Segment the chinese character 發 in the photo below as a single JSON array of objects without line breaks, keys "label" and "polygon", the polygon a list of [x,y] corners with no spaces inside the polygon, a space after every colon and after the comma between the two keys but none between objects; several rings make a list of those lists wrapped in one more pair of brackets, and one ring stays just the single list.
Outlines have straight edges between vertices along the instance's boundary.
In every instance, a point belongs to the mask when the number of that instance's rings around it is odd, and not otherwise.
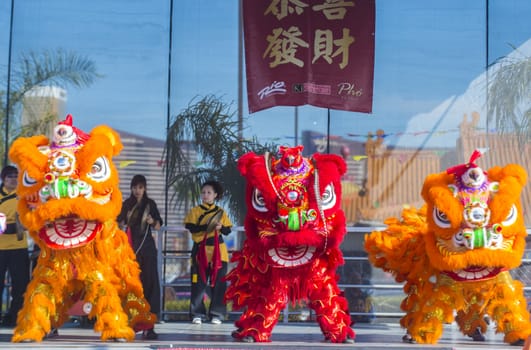
[{"label": "chinese character \u767c", "polygon": [[297,49],[301,47],[309,48],[309,44],[300,38],[301,34],[302,34],[299,28],[292,26],[287,31],[280,28],[273,29],[273,34],[267,36],[268,46],[262,57],[264,58],[267,56],[274,59],[269,65],[272,69],[273,68],[281,64],[292,63],[299,67],[304,67],[304,62],[296,57]]}]

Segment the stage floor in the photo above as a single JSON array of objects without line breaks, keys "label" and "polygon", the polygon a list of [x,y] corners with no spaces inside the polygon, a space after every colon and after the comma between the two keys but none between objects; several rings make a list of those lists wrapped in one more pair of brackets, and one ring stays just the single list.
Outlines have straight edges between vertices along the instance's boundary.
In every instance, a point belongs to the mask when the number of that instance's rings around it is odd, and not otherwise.
[{"label": "stage floor", "polygon": [[138,333],[134,342],[125,343],[103,342],[99,341],[99,335],[89,328],[81,326],[75,322],[66,324],[59,331],[59,336],[45,340],[39,343],[10,343],[12,329],[0,329],[0,350],[9,349],[159,349],[223,349],[227,350],[234,349],[308,349],[365,349],[369,350],[386,349],[418,349],[455,350],[486,349],[507,350],[521,349],[521,347],[511,346],[502,342],[502,335],[494,333],[493,329],[488,330],[485,342],[475,342],[459,333],[455,324],[447,325],[438,345],[423,345],[402,343],[404,332],[397,323],[360,323],[355,325],[356,339],[355,344],[333,344],[323,342],[323,337],[317,324],[313,322],[301,323],[277,324],[272,334],[272,343],[244,343],[236,342],[230,335],[234,328],[233,323],[226,323],[219,325],[214,325],[206,323],[199,325],[181,322],[169,322],[157,324],[155,329],[159,335],[159,339],[155,341],[144,341]]}]

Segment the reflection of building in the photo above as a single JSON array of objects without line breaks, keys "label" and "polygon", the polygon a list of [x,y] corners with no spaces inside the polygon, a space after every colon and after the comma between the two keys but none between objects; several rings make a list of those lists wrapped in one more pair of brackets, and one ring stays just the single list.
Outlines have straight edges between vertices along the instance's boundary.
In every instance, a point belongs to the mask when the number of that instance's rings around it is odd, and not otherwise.
[{"label": "reflection of building", "polygon": [[52,135],[52,128],[56,125],[57,121],[65,115],[65,109],[67,98],[67,91],[57,86],[38,86],[33,88],[25,94],[22,100],[23,110],[22,108],[21,126],[31,126],[32,134],[37,134]]},{"label": "reflection of building", "polygon": [[[167,214],[166,213],[166,201],[164,164],[162,159],[165,145],[163,140],[154,139],[118,130],[124,147],[120,155],[115,158],[115,164],[118,168],[120,179],[120,189],[124,198],[127,198],[131,192],[129,188],[132,177],[137,174],[141,174],[146,177],[148,184],[148,195],[155,200],[163,218],[167,218],[165,224],[171,226],[182,226],[184,217],[184,209],[175,209],[173,204],[168,203]],[[171,199],[171,194],[167,200]]]},{"label": "reflection of building", "polygon": [[[457,163],[459,164],[467,162],[474,149],[479,148],[488,148],[488,150],[476,163],[484,169],[490,168],[494,166],[504,166],[508,164],[519,164],[526,170],[529,176],[531,176],[531,142],[527,141],[519,140],[517,134],[491,134],[484,130],[479,130],[476,128],[469,128],[467,130],[462,130],[462,135],[457,141],[456,149]],[[531,195],[531,187],[528,180],[528,185],[524,187],[521,196],[522,206],[525,216],[524,220],[528,227],[531,223]],[[464,131],[466,132],[466,137],[462,137]]]},{"label": "reflection of building", "polygon": [[[165,145],[164,141],[117,130],[119,133],[124,147],[121,153],[113,160],[119,172],[121,193],[124,199],[131,195],[130,182],[134,175],[141,174],[146,177],[148,195],[155,200],[162,217],[165,221],[165,225],[173,227],[182,227],[186,209],[183,205],[177,209],[175,205],[171,200],[172,194],[170,190],[166,200],[166,185],[163,158],[163,154]],[[162,237],[164,243],[159,248],[164,255],[171,255],[176,251],[185,251],[189,249],[189,234],[183,234],[182,230],[168,229]],[[172,280],[175,276],[180,276],[183,272],[189,270],[188,259],[166,259],[163,263],[162,283],[165,283]],[[191,158],[195,157],[195,151],[191,150],[189,154]]]},{"label": "reflection of building", "polygon": [[401,211],[404,205],[411,205],[418,206],[422,204],[422,199],[420,195],[420,190],[427,174],[440,171],[440,158],[436,150],[419,150],[396,149],[387,151],[380,156],[368,156],[367,161],[367,179],[365,195],[359,198],[355,192],[348,200],[349,204],[345,203],[345,207],[348,223],[370,222],[380,223],[389,216],[397,216]]},{"label": "reflection of building", "polygon": [[[349,191],[348,185],[343,187],[343,207],[349,225],[359,225],[365,223],[381,224],[388,217],[399,217],[403,207],[407,205],[418,207],[424,204],[420,194],[425,179],[429,174],[443,172],[450,166],[466,163],[475,148],[489,148],[488,152],[478,160],[477,164],[486,170],[494,166],[504,166],[511,163],[521,164],[531,175],[531,143],[521,144],[515,135],[503,135],[489,134],[485,131],[477,129],[480,116],[477,112],[472,112],[472,120],[469,124],[466,118],[460,127],[460,133],[454,148],[423,149],[400,147],[385,150],[381,154],[373,153],[366,154],[366,166],[364,174],[366,181],[363,191]],[[523,209],[531,206],[531,186],[526,186],[522,194]],[[531,210],[524,211],[526,223],[531,221]]]},{"label": "reflection of building", "polygon": [[309,131],[302,131],[302,143],[304,147],[303,155],[310,156],[315,153],[325,153],[328,145],[330,149],[330,154],[339,154],[344,158],[347,164],[347,172],[343,178],[348,188],[354,188],[358,190],[363,187],[365,179],[365,172],[366,157],[363,143],[355,141],[344,139],[340,137],[331,137],[327,146],[327,144],[326,135],[320,133]]}]

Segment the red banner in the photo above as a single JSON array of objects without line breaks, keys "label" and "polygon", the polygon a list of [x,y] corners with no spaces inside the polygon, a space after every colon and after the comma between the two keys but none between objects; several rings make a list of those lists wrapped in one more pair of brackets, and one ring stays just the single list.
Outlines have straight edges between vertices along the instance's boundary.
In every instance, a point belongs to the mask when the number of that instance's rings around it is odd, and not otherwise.
[{"label": "red banner", "polygon": [[370,113],[372,108],[374,65],[375,0],[243,0],[244,37],[249,113],[276,106],[297,106],[306,104],[333,109]]}]

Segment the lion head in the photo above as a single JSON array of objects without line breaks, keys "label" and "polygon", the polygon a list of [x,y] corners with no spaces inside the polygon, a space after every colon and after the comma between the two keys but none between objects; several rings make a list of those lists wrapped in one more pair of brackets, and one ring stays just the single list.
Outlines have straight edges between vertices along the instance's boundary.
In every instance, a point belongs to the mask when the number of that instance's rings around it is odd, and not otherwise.
[{"label": "lion head", "polygon": [[19,166],[19,181],[17,191],[19,196],[18,211],[21,223],[28,229],[39,246],[54,249],[66,249],[84,246],[93,240],[101,229],[102,224],[108,220],[114,220],[120,211],[122,198],[119,189],[118,173],[112,162],[112,157],[121,151],[122,145],[118,134],[107,126],[98,126],[88,135],[72,125],[72,118],[70,115],[54,128],[53,137],[51,142],[45,135],[16,139],[9,152],[10,159]]},{"label": "lion head", "polygon": [[519,266],[525,246],[526,233],[520,200],[520,194],[527,180],[527,174],[523,168],[515,164],[492,168],[485,172],[473,162],[482,154],[476,150],[468,163],[453,167],[442,173],[430,175],[425,181],[422,191],[422,195],[427,205],[427,224],[431,233],[425,236],[427,253],[433,266],[454,280],[469,282],[493,278],[502,271]]},{"label": "lion head", "polygon": [[247,180],[247,194],[246,198],[248,211],[245,221],[247,238],[262,249],[267,252],[268,264],[277,267],[295,267],[305,265],[329,248],[338,248],[345,233],[345,218],[341,208],[341,189],[340,180],[347,168],[342,158],[336,155],[327,155],[315,154],[311,159],[302,156],[302,146],[291,148],[281,147],[277,156],[266,155],[259,156],[251,152],[239,158],[238,167],[241,173]]}]

